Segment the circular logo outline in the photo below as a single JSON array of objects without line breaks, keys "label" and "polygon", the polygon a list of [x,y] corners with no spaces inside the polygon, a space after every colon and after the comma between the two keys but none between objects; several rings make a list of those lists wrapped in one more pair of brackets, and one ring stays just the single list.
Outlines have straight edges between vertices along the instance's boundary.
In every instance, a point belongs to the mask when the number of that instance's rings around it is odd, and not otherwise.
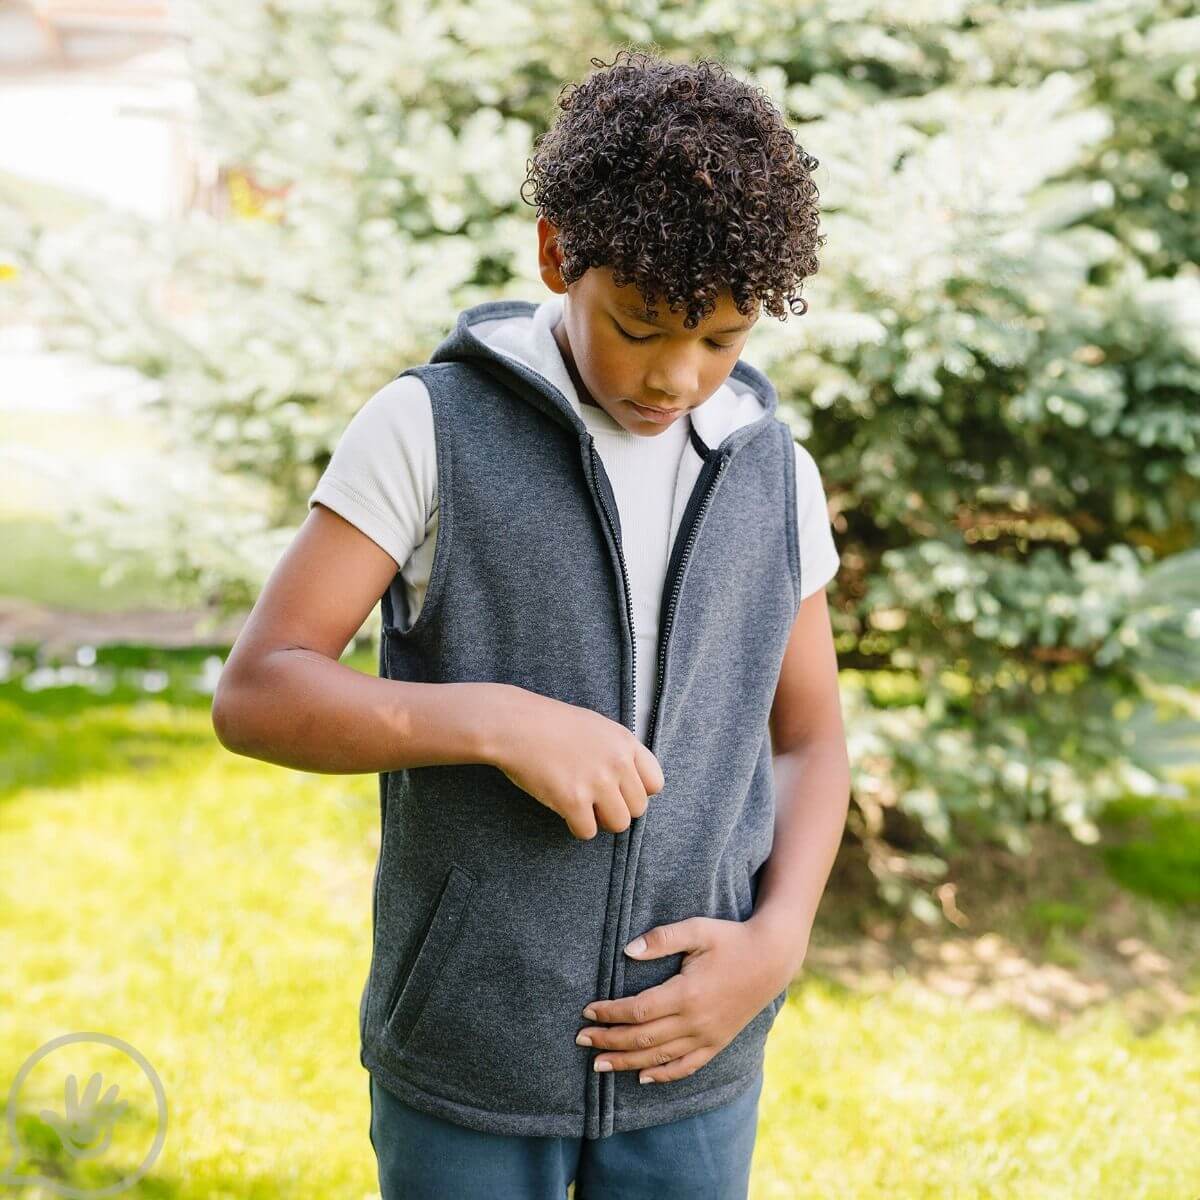
[{"label": "circular logo outline", "polygon": [[[166,1137],[168,1112],[165,1090],[159,1076],[146,1057],[131,1044],[116,1036],[98,1032],[85,1031],[61,1035],[43,1044],[28,1057],[19,1069],[10,1086],[6,1110],[6,1129],[14,1157],[12,1167],[0,1168],[0,1184],[13,1186],[37,1184],[75,1200],[86,1200],[115,1195],[125,1190],[144,1177],[160,1154]],[[155,1137],[145,1158],[133,1172],[115,1183],[99,1188],[80,1188],[40,1175],[16,1174],[14,1170],[22,1143],[16,1128],[16,1100],[22,1084],[35,1065],[53,1051],[63,1045],[84,1041],[99,1042],[122,1051],[140,1067],[149,1081],[154,1092],[158,1111],[158,1122]]]}]

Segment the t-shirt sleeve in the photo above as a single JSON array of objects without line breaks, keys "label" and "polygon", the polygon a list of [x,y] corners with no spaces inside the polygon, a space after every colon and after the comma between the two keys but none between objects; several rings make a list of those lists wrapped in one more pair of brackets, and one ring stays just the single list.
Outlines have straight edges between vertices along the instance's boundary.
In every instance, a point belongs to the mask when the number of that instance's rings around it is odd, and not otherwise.
[{"label": "t-shirt sleeve", "polygon": [[827,508],[827,501],[817,465],[809,451],[799,443],[795,441],[798,536],[801,567],[801,600],[827,585],[837,573],[840,560],[833,536]]},{"label": "t-shirt sleeve", "polygon": [[424,540],[437,508],[436,444],[429,393],[419,377],[410,375],[397,377],[371,396],[348,422],[319,481],[307,500],[309,509],[320,502],[361,530],[403,567]]}]

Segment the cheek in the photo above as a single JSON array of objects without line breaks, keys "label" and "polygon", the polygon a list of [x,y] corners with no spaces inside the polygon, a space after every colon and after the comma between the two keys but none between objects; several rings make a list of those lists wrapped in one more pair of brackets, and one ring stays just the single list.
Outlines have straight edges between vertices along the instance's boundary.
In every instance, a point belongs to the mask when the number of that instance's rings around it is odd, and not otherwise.
[{"label": "cheek", "polygon": [[595,346],[590,365],[595,384],[606,396],[625,398],[631,389],[631,384],[636,384],[636,371],[633,356],[622,352],[621,348],[602,343]]},{"label": "cheek", "polygon": [[710,395],[718,389],[729,377],[739,357],[732,351],[719,356],[719,361],[714,361],[705,368],[703,375],[705,395]]}]

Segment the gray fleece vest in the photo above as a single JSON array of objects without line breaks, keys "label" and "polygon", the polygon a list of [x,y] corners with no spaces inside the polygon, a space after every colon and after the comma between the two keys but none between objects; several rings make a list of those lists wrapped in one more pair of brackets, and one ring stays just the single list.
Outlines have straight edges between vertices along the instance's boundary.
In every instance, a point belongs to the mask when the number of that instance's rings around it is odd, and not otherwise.
[{"label": "gray fleece vest", "polygon": [[[662,598],[657,687],[647,743],[661,763],[666,785],[625,831],[577,840],[563,820],[488,764],[436,765],[381,773],[381,844],[374,878],[372,959],[360,1007],[361,1061],[377,1082],[413,1107],[472,1128],[500,1134],[597,1138],[688,1117],[730,1102],[754,1082],[785,988],[703,1067],[681,1080],[640,1086],[636,1069],[597,1074],[591,1065],[599,1050],[574,1044],[587,1001],[635,995],[678,974],[683,954],[638,962],[622,948],[643,930],[696,915],[742,921],[753,913],[759,871],[772,849],[775,797],[768,718],[800,591],[792,435],[776,412],[777,392],[762,373],[739,360],[731,374],[759,392],[767,414],[710,447],[693,431],[688,450],[704,460],[671,549]],[[596,711],[635,730],[636,663],[630,594],[615,497],[589,432],[564,395],[531,369],[492,349],[471,331],[474,323],[535,311],[530,301],[493,301],[467,308],[426,364],[412,368],[430,392],[436,438],[440,524],[427,594],[411,628],[400,574],[383,596],[379,673],[385,678],[425,682],[500,681]]]}]

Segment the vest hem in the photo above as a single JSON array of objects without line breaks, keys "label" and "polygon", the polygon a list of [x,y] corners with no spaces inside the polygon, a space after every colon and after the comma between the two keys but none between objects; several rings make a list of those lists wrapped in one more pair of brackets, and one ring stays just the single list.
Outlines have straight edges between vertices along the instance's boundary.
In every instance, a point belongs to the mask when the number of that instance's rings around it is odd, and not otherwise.
[{"label": "vest hem", "polygon": [[582,1109],[576,1113],[550,1113],[504,1112],[470,1106],[435,1093],[384,1065],[369,1047],[363,1047],[361,1063],[380,1085],[407,1104],[430,1115],[486,1133],[526,1136],[582,1136],[585,1117]]},{"label": "vest hem", "polygon": [[[389,1068],[367,1047],[363,1047],[360,1062],[377,1083],[405,1103],[425,1113],[481,1132],[504,1135],[586,1138],[584,1113],[549,1113],[505,1112],[466,1105],[428,1090],[420,1084]],[[610,1115],[607,1123],[609,1132],[599,1137],[658,1126],[699,1115],[732,1102],[745,1093],[757,1080],[763,1064],[761,1057],[754,1068],[742,1076],[715,1087],[674,1100],[668,1099],[650,1108],[640,1105],[635,1108],[625,1107]],[[669,1084],[636,1085],[646,1089],[670,1087]]]},{"label": "vest hem", "polygon": [[[611,1121],[611,1133],[623,1133],[677,1121],[701,1114],[733,1102],[756,1083],[761,1068],[761,1064],[744,1076],[699,1093],[692,1093],[678,1101],[662,1103],[650,1111],[643,1108],[620,1110]],[[644,1090],[671,1087],[667,1084],[635,1085]]]}]

